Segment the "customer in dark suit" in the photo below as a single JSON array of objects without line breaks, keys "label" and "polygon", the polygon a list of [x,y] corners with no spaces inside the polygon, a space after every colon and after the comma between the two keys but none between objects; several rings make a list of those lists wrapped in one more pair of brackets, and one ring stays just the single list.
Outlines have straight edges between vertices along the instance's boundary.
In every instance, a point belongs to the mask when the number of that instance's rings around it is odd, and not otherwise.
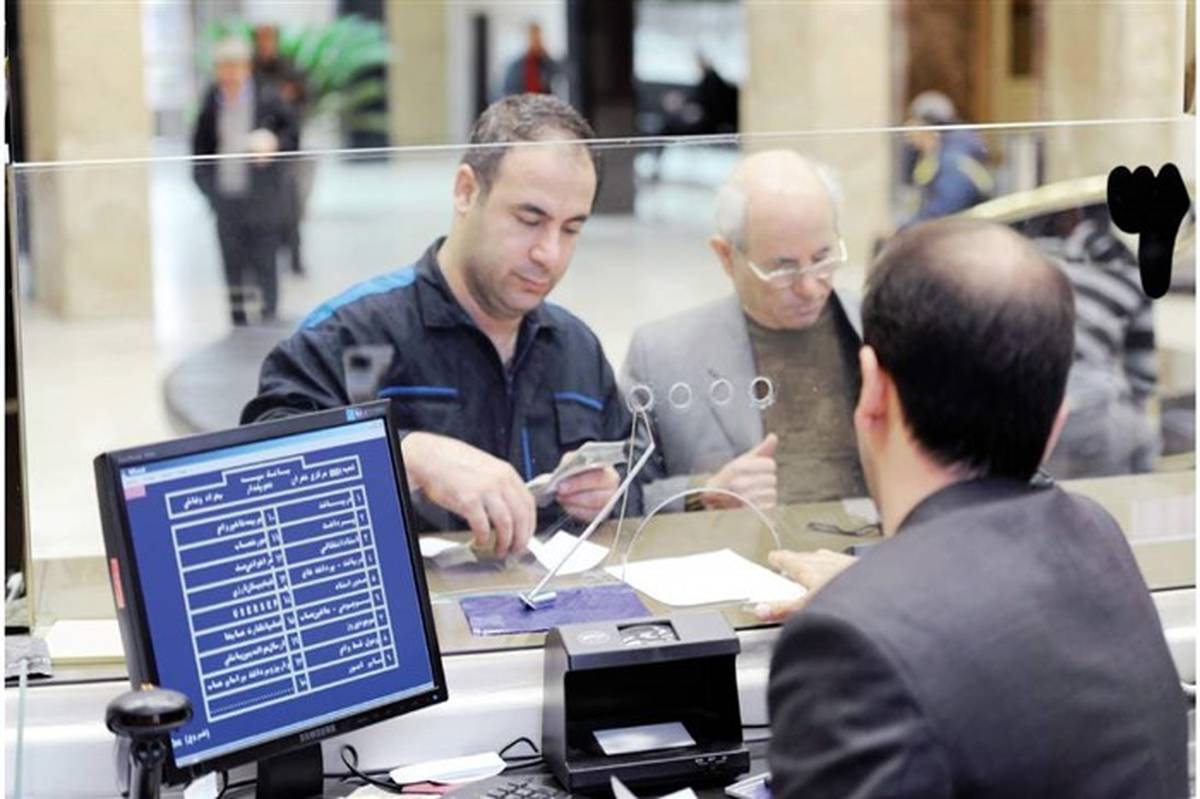
[{"label": "customer in dark suit", "polygon": [[981,221],[946,220],[917,226],[899,235],[880,257],[868,281],[863,307],[862,390],[854,416],[859,450],[887,539],[827,583],[784,627],[772,662],[770,684],[772,791],[776,797],[1178,797],[1188,795],[1185,701],[1149,594],[1118,524],[1096,504],[1053,487],[1029,483],[1064,421],[1064,388],[1073,353],[1073,304],[1070,283],[1024,237]]},{"label": "customer in dark suit", "polygon": [[241,38],[228,38],[218,43],[213,53],[217,79],[207,92],[193,135],[193,153],[200,156],[245,154],[259,157],[196,161],[193,177],[214,211],[230,301],[231,317],[235,325],[245,325],[251,298],[257,297],[263,321],[271,321],[276,315],[278,290],[275,254],[282,241],[290,207],[287,164],[269,157],[273,153],[297,149],[298,125],[293,112],[270,87],[252,79],[250,43]]}]

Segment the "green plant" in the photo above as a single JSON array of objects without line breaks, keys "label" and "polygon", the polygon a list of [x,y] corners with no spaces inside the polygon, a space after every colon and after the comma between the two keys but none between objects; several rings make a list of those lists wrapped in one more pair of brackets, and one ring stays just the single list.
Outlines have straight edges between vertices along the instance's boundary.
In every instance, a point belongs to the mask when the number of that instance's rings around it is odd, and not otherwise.
[{"label": "green plant", "polygon": [[[339,18],[324,26],[293,28],[281,27],[279,31],[279,52],[304,77],[307,96],[303,109],[305,118],[332,115],[340,119],[347,131],[386,132],[388,128],[387,114],[376,107],[386,95],[386,81],[377,73],[390,62],[390,50],[383,24],[352,15]],[[223,38],[231,35],[242,36],[253,44],[253,26],[241,19],[230,19],[209,25],[203,38],[207,45],[202,56],[211,62],[211,46]]]}]

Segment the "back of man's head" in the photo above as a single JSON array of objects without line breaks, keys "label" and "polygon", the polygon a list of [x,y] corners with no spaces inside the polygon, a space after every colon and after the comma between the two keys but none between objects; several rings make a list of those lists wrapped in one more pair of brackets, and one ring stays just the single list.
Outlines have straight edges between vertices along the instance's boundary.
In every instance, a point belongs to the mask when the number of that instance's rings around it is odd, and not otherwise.
[{"label": "back of man's head", "polygon": [[893,379],[907,424],[917,444],[936,462],[978,476],[1003,476],[1028,481],[1040,464],[1063,397],[1074,348],[1074,300],[1069,282],[1028,240],[1002,226],[977,221],[950,219],[917,225],[899,234],[882,252],[869,277],[862,310],[864,342],[874,350],[881,366]]},{"label": "back of man's head", "polygon": [[[528,93],[504,97],[488,106],[473,124],[469,139],[470,145],[460,162],[470,166],[485,193],[491,187],[503,158],[510,148],[503,145],[515,143],[554,140],[586,140],[596,138],[593,129],[583,117],[567,103],[551,95]],[[587,151],[599,180],[600,166],[597,154],[593,148],[587,146]]]}]

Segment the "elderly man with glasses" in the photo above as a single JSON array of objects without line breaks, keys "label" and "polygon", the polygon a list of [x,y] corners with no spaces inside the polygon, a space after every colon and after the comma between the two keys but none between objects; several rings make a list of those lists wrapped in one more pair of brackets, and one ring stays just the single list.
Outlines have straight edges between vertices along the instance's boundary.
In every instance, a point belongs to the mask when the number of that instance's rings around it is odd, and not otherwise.
[{"label": "elderly man with glasses", "polygon": [[[832,274],[848,257],[838,230],[835,183],[826,171],[791,151],[766,151],[745,159],[722,186],[717,196],[717,232],[708,242],[735,289],[734,295],[640,327],[635,333],[623,366],[622,385],[632,405],[649,406],[669,476],[644,487],[647,509],[673,497],[671,508],[714,509],[741,504],[729,491],[762,506],[865,495],[865,485],[856,450],[852,414],[860,384],[857,354],[860,344],[858,301],[832,289]],[[679,495],[698,488],[720,490]]]}]

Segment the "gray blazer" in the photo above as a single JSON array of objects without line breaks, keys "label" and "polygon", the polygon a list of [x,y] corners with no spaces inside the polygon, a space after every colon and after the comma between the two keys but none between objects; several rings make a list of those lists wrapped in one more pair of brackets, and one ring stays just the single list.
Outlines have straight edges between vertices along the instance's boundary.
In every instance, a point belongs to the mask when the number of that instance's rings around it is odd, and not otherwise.
[{"label": "gray blazer", "polygon": [[768,696],[772,737],[768,753],[775,799],[810,797],[955,797],[998,798],[1187,797],[1187,722],[1185,700],[1154,606],[1126,539],[1110,515],[1093,502],[1053,486],[1037,488],[1014,480],[990,479],[953,484],[918,503],[894,538],[879,544],[819,592],[783,629],[773,656]]},{"label": "gray blazer", "polygon": [[[762,412],[751,403],[750,390],[757,373],[744,314],[736,293],[727,297],[641,326],[634,333],[618,379],[624,397],[639,385],[649,387],[655,398],[650,412],[667,477],[644,486],[644,503],[647,511],[674,494],[684,491],[695,475],[711,473],[760,442],[764,435]],[[830,299],[861,339],[860,301],[851,294],[835,291]],[[676,509],[683,507],[680,499],[669,506]]]}]

